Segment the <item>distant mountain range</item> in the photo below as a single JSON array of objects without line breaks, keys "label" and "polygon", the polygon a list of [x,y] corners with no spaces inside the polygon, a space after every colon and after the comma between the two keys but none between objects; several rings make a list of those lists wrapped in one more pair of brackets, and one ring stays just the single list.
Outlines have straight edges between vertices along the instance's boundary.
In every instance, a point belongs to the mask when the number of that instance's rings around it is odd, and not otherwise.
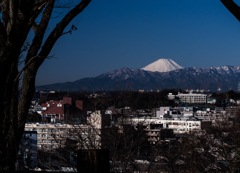
[{"label": "distant mountain range", "polygon": [[[52,84],[41,86],[37,86],[36,89],[42,90],[46,89],[60,91],[66,91],[89,90],[141,90],[139,89],[148,90],[157,90],[157,88],[163,89],[166,88],[173,88],[190,89],[191,87],[194,89],[199,89],[202,87],[206,90],[211,90],[217,92],[218,86],[220,83],[222,91],[233,90],[237,90],[237,85],[240,80],[240,65],[236,66],[209,67],[205,68],[200,68],[194,67],[184,68],[179,65],[173,61],[169,59],[161,59],[141,69],[136,69],[126,68],[126,67],[102,74],[96,77],[88,78],[84,78],[73,82],[59,83]],[[158,72],[162,70],[164,71],[169,70],[166,72]]]}]

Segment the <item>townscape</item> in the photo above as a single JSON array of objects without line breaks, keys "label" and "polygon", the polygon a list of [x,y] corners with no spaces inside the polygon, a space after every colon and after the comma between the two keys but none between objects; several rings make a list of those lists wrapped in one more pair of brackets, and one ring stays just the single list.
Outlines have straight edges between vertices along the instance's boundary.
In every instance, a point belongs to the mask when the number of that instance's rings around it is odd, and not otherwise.
[{"label": "townscape", "polygon": [[[193,170],[197,172],[208,171],[228,172],[230,170],[238,171],[238,144],[239,112],[238,100],[230,98],[232,94],[237,95],[232,91],[221,93],[205,94],[191,90],[187,92],[181,93],[176,89],[154,92],[143,92],[123,91],[107,93],[107,92],[58,93],[53,91],[49,92],[37,91],[32,101],[32,104],[29,110],[29,117],[25,125],[25,129],[20,146],[19,157],[16,165],[19,169],[42,170],[72,171],[77,170],[77,150],[106,149],[109,151],[109,162],[111,172],[127,172],[142,171],[153,172],[157,170],[164,172],[186,171]],[[144,105],[142,109],[135,107],[131,99],[137,100]],[[156,107],[147,104],[150,100],[151,103],[159,101],[160,106]],[[229,99],[223,99],[227,95]],[[111,101],[114,105],[109,105]]]}]

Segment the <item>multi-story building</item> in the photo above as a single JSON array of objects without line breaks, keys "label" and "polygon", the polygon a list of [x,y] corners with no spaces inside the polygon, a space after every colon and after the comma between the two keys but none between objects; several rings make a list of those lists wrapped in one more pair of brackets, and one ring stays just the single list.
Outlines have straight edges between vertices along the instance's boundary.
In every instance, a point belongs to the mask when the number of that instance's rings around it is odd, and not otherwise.
[{"label": "multi-story building", "polygon": [[193,107],[182,107],[173,109],[169,107],[161,107],[158,111],[157,109],[156,117],[146,116],[135,116],[129,113],[126,115],[120,113],[118,114],[114,114],[115,110],[109,111],[107,110],[106,112],[102,111],[96,111],[92,113],[90,117],[91,124],[95,127],[101,129],[108,128],[109,126],[113,127],[117,127],[119,128],[118,132],[121,133],[122,129],[121,128],[126,125],[131,125],[137,129],[142,126],[148,137],[148,141],[153,144],[158,141],[163,139],[163,136],[167,136],[170,138],[174,136],[174,134],[180,134],[189,133],[193,131],[197,131],[201,130],[201,121],[193,117]]},{"label": "multi-story building", "polygon": [[189,92],[191,93],[186,94],[182,93],[178,93],[178,95],[174,95],[171,93],[169,93],[168,97],[171,101],[171,99],[179,98],[180,102],[185,103],[206,103],[207,101],[207,95],[205,94],[200,94]]},{"label": "multi-story building", "polygon": [[173,131],[175,134],[188,133],[192,131],[201,130],[201,121],[193,119],[183,119],[175,118],[177,119],[172,118],[166,119],[161,119],[153,117],[149,118],[132,118],[128,120],[128,121],[134,125],[143,124],[141,125],[146,126],[146,130],[152,129],[148,127],[150,126],[148,125],[153,125],[155,124],[160,126],[163,128],[173,129]]},{"label": "multi-story building", "polygon": [[81,100],[77,100],[75,103],[75,106],[73,106],[73,102],[71,97],[64,97],[63,100],[57,101],[52,100],[48,101],[47,101],[41,105],[42,112],[42,116],[45,121],[50,122],[57,122],[64,121],[66,118],[66,116],[70,115],[72,110],[75,108],[79,110],[82,110],[83,108],[83,103]]},{"label": "multi-story building", "polygon": [[73,141],[76,141],[76,144],[78,148],[87,148],[85,147],[99,148],[100,146],[100,132],[98,129],[94,129],[91,125],[82,125],[66,124],[58,123],[54,124],[46,123],[28,123],[26,124],[25,125],[25,131],[29,132],[33,131],[37,132],[37,148],[40,149],[44,149],[48,150],[60,148],[66,146],[66,140],[69,139]]}]

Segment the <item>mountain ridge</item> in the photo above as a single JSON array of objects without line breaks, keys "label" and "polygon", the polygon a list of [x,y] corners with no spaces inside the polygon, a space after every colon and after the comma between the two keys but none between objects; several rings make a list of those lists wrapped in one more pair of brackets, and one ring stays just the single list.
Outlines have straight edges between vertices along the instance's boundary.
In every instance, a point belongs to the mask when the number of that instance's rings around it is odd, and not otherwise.
[{"label": "mountain ridge", "polygon": [[228,90],[231,88],[235,90],[237,89],[237,85],[240,80],[240,65],[235,66],[208,67],[201,68],[193,67],[179,69],[167,72],[157,72],[147,71],[140,69],[136,69],[124,67],[110,72],[104,73],[96,77],[86,78],[80,79],[73,82],[61,83],[39,86],[35,88],[45,87],[51,90],[67,91],[86,90],[126,90],[133,89],[137,90],[141,89],[148,90],[156,90],[160,87],[161,89],[166,88],[173,88],[190,89],[191,87],[195,89],[200,89],[202,85],[204,89],[210,90],[217,91],[218,84],[221,84],[223,90]]}]

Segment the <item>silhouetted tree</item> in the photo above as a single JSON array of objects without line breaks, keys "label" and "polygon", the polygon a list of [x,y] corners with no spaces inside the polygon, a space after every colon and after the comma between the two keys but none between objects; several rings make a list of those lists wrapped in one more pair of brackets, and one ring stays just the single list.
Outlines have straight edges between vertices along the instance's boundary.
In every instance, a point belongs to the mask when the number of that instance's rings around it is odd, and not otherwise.
[{"label": "silhouetted tree", "polygon": [[[1,18],[0,25],[0,77],[1,81],[0,90],[0,142],[0,170],[5,170],[14,169],[14,167],[19,145],[24,128],[25,123],[27,119],[28,109],[35,90],[35,79],[37,71],[46,58],[49,58],[49,54],[57,40],[65,33],[70,33],[77,28],[73,25],[70,31],[64,33],[64,30],[75,17],[84,10],[91,0],[82,0],[76,4],[73,8],[65,5],[64,8],[69,10],[56,26],[50,33],[48,36],[46,30],[53,14],[53,10],[55,6],[62,7],[58,0],[23,0],[19,1],[13,0],[0,0],[0,7]],[[32,42],[26,42],[26,39],[31,30],[34,34]],[[24,68],[18,69],[21,62],[23,57]],[[22,78],[21,85],[19,85],[20,78]],[[18,99],[19,91],[20,93],[20,98]],[[26,56],[23,56],[23,51]]]}]

